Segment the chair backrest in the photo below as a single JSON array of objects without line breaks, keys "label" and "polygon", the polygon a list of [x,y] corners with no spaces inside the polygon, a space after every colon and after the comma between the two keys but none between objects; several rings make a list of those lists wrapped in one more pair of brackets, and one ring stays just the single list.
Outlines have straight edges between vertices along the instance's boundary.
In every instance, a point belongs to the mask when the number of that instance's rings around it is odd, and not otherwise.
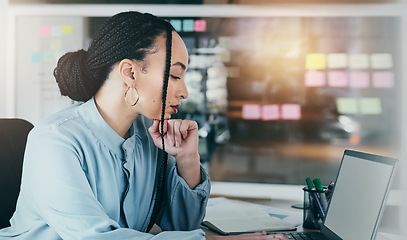
[{"label": "chair backrest", "polygon": [[30,122],[22,119],[0,119],[0,229],[9,226],[9,220],[12,216],[15,210],[17,200],[20,189],[22,170],[22,166],[27,137],[33,126]]}]

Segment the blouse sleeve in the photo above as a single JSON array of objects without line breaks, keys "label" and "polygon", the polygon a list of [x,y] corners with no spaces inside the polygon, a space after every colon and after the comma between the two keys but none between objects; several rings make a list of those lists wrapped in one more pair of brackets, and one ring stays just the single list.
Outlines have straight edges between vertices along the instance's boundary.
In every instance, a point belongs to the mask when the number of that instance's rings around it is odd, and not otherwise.
[{"label": "blouse sleeve", "polygon": [[200,224],[203,220],[205,215],[205,211],[210,192],[210,180],[205,170],[201,165],[201,182],[193,189],[190,188],[187,183],[177,172],[176,161],[173,156],[169,156],[168,163],[168,173],[166,195],[167,199],[166,203],[167,203],[162,212],[162,217],[159,225],[162,230],[172,231],[175,230],[190,230],[197,229]]},{"label": "blouse sleeve", "polygon": [[[35,131],[30,135],[27,147],[23,173],[23,183],[22,187],[28,195],[21,204],[28,208],[36,209],[38,221],[42,221],[51,228],[63,239],[97,239],[101,240],[108,239],[151,239],[155,240],[164,239],[204,240],[205,233],[201,230],[197,230],[186,232],[177,231],[165,232],[155,235],[150,234],[127,228],[121,228],[117,222],[109,218],[102,206],[97,200],[91,188],[81,165],[81,153],[70,139],[59,133],[57,129],[39,132]],[[202,204],[197,203],[205,199],[203,193],[186,193],[174,186],[175,192],[181,192],[185,200],[178,200],[178,197],[174,197],[174,209],[180,208],[183,203],[191,202],[196,207],[201,206],[193,214],[199,213],[202,217]],[[193,218],[190,214],[183,213],[189,220]],[[182,226],[186,224],[184,221],[174,226]],[[195,227],[199,220],[196,219],[193,224]],[[185,206],[181,209],[185,211]],[[199,192],[204,190],[196,190]]]}]

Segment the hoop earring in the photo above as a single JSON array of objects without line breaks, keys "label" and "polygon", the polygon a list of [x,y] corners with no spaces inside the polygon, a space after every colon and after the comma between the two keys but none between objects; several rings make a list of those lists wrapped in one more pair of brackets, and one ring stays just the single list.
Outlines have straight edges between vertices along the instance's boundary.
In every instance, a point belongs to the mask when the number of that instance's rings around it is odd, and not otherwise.
[{"label": "hoop earring", "polygon": [[137,89],[135,87],[134,90],[135,90],[137,94],[137,98],[134,104],[129,103],[129,101],[127,99],[127,92],[129,91],[130,87],[127,87],[129,88],[125,91],[124,96],[125,101],[128,105],[133,106],[134,106],[138,103],[139,99],[139,94]]}]

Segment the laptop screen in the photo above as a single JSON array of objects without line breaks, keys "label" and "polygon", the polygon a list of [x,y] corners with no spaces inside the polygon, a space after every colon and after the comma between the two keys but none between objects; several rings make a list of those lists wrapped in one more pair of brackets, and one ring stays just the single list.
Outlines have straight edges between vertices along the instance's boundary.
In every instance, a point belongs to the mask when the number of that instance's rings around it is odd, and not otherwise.
[{"label": "laptop screen", "polygon": [[339,172],[337,177],[334,191],[327,213],[324,225],[342,239],[371,239],[377,227],[380,213],[384,203],[396,160],[374,155],[355,152],[347,150],[344,154]]}]

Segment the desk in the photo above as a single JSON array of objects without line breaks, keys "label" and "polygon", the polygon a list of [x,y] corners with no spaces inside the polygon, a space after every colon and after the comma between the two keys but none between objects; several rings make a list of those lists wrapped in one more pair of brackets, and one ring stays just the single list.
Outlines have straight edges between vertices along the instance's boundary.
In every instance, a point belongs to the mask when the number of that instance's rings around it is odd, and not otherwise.
[{"label": "desk", "polygon": [[[290,206],[301,203],[303,202],[303,192],[302,188],[305,186],[299,185],[271,184],[243,183],[233,182],[222,182],[212,181],[211,197],[217,197],[221,196],[229,198],[243,200],[272,207],[294,211],[302,213],[302,209],[295,209]],[[399,219],[385,219],[386,211],[387,208],[407,208],[406,203],[403,199],[407,199],[407,192],[398,190],[391,190],[388,199],[386,207],[376,239],[377,240],[398,240],[407,239],[405,227],[399,225]],[[395,226],[390,228],[386,226],[386,221],[397,221],[397,224],[392,222],[389,226]],[[207,235],[217,235],[212,231],[204,229]],[[303,231],[302,226],[298,226],[298,231]]]}]

